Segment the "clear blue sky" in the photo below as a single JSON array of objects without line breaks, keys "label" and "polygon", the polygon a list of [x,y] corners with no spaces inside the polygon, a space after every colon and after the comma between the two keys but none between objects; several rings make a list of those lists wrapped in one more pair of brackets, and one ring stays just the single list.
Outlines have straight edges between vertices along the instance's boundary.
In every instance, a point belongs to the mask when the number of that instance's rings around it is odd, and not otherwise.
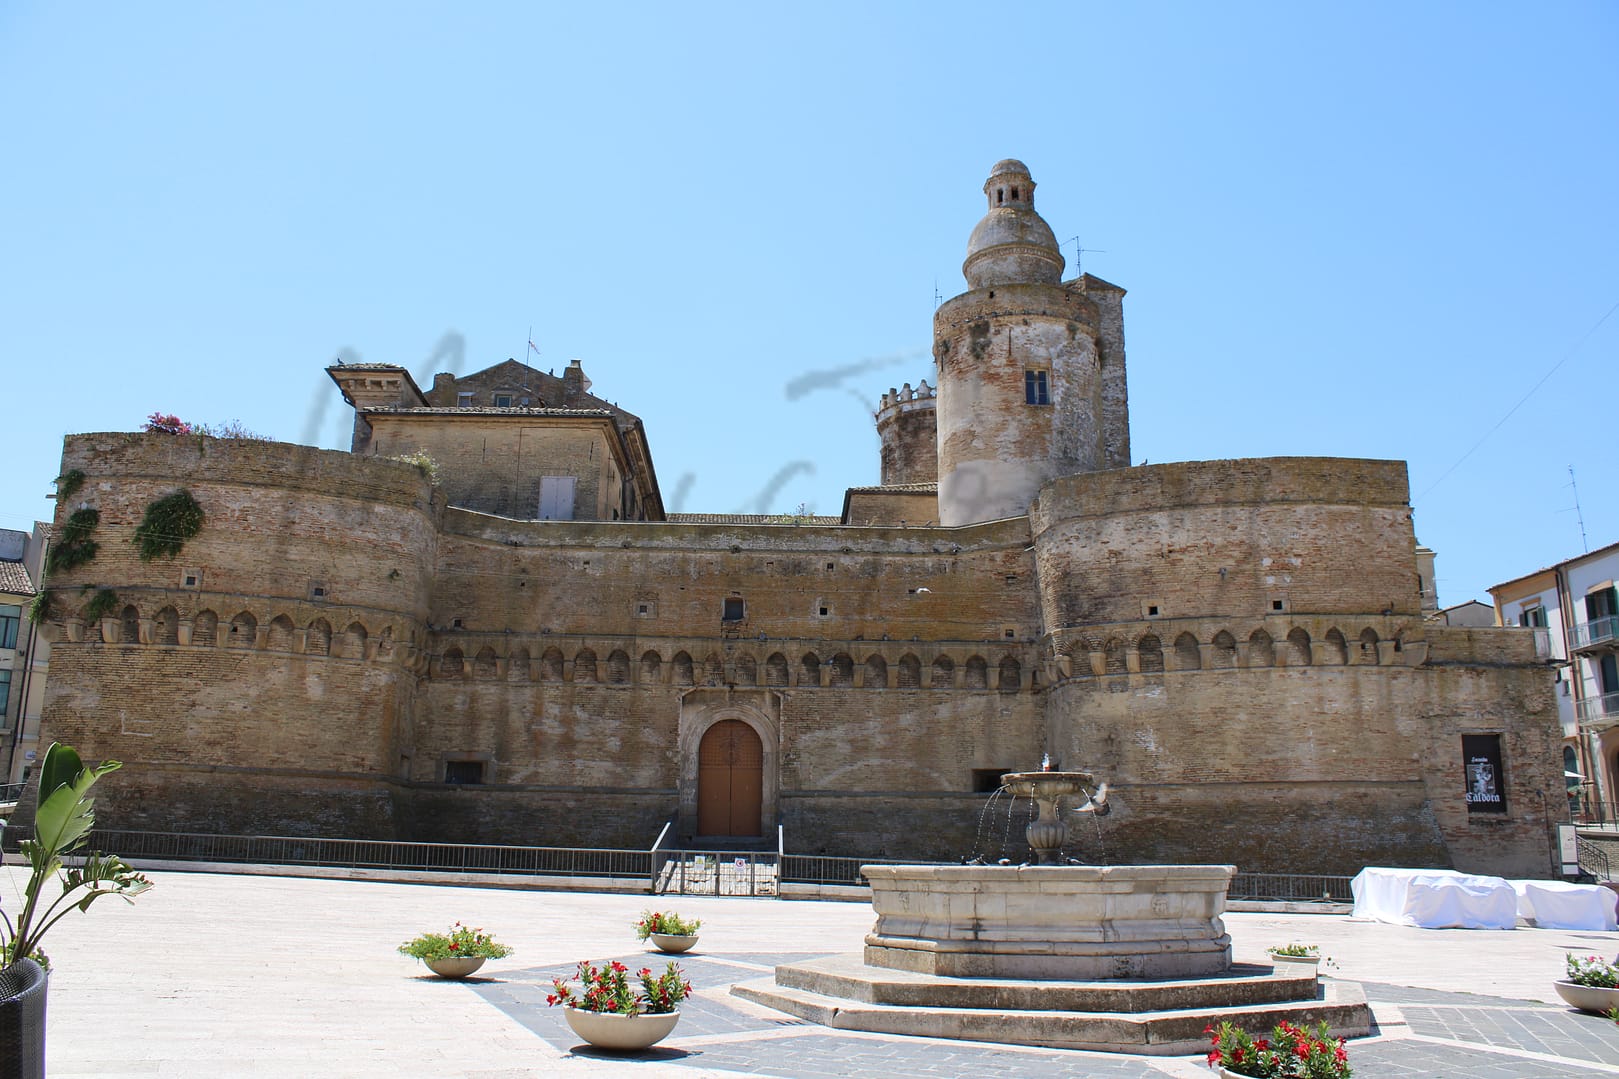
[{"label": "clear blue sky", "polygon": [[[0,525],[19,527],[46,515],[64,433],[136,428],[153,409],[204,422],[234,419],[280,439],[346,448],[350,415],[322,371],[338,355],[465,373],[523,353],[530,323],[546,368],[580,357],[598,392],[644,417],[666,498],[684,511],[839,511],[844,487],[878,480],[871,407],[884,388],[929,376],[933,296],[962,292],[961,262],[990,165],[1008,155],[1027,161],[1039,186],[1037,206],[1061,238],[1080,237],[1085,268],[1125,289],[1133,445],[1137,463],[1299,453],[1408,459],[1419,539],[1437,550],[1442,603],[1482,597],[1487,586],[1581,552],[1568,466],[1574,465],[1591,547],[1619,540],[1614,404],[1619,362],[1619,286],[1619,5],[1611,3],[1107,4],[488,4],[66,5],[12,1],[0,7],[0,350],[7,374],[7,466],[0,475]],[[795,378],[860,365],[865,370],[797,395]]]}]

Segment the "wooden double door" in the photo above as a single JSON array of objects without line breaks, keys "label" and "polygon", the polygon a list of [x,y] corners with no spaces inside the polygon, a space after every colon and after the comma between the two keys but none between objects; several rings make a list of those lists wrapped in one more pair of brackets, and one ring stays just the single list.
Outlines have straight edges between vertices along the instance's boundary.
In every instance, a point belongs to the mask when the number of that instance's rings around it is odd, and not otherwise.
[{"label": "wooden double door", "polygon": [[702,736],[698,753],[698,834],[706,836],[761,836],[761,821],[764,755],[760,737],[750,725],[740,720],[728,719],[715,724]]}]

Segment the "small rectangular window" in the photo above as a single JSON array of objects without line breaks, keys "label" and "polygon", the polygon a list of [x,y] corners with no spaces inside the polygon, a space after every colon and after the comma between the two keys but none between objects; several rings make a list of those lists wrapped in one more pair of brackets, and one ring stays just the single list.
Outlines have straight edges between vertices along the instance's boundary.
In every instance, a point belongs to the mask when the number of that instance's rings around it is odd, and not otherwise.
[{"label": "small rectangular window", "polygon": [[457,407],[472,407],[475,393],[470,392],[458,392],[457,397]]},{"label": "small rectangular window", "polygon": [[484,761],[447,761],[445,765],[445,782],[451,784],[462,784],[471,785],[484,783]]},{"label": "small rectangular window", "polygon": [[743,620],[745,611],[745,605],[743,599],[738,597],[726,597],[723,602],[723,620],[729,622],[735,622]]},{"label": "small rectangular window", "polygon": [[508,394],[494,394],[494,403],[495,407],[507,408],[512,407],[513,401],[512,395]]},{"label": "small rectangular window", "polygon": [[0,648],[15,649],[21,614],[21,607],[17,605],[0,606]]},{"label": "small rectangular window", "polygon": [[1033,405],[1046,405],[1050,404],[1047,376],[1047,371],[1027,370],[1025,374],[1026,403]]},{"label": "small rectangular window", "polygon": [[1526,627],[1547,627],[1547,619],[1544,607],[1531,607],[1523,610],[1519,617],[1519,625]]},{"label": "small rectangular window", "polygon": [[828,606],[819,606],[819,614],[822,618],[828,616],[830,612]]},{"label": "small rectangular window", "polygon": [[1000,768],[978,769],[972,769],[973,793],[993,793],[999,790],[1002,785],[1001,777],[1014,770],[1008,767]]}]

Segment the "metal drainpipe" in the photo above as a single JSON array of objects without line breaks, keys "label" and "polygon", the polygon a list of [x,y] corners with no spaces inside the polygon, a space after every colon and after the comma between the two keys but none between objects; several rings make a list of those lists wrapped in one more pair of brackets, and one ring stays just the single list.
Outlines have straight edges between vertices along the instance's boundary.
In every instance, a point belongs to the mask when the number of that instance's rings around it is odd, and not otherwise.
[{"label": "metal drainpipe", "polygon": [[1584,680],[1571,646],[1574,639],[1573,626],[1573,600],[1567,586],[1564,570],[1559,566],[1553,568],[1555,584],[1558,595],[1567,665],[1565,674],[1572,686],[1571,696],[1576,715],[1577,732],[1575,742],[1586,750],[1585,768],[1595,787],[1599,820],[1607,820],[1609,807],[1613,804],[1610,782],[1600,749],[1599,732],[1585,730],[1581,707],[1584,702]]},{"label": "metal drainpipe", "polygon": [[4,782],[11,782],[17,748],[20,742],[22,732],[27,722],[27,711],[36,649],[38,645],[38,624],[30,617],[23,673],[18,710],[13,722],[9,742]]}]

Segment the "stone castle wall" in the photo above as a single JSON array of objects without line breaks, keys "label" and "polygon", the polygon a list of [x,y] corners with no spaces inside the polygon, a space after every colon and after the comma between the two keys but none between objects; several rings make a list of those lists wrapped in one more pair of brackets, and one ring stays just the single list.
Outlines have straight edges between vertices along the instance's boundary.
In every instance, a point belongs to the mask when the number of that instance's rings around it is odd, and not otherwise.
[{"label": "stone castle wall", "polygon": [[[978,847],[985,775],[1037,766],[1042,751],[1115,782],[1116,811],[1078,845],[1087,858],[1235,861],[1250,870],[1338,872],[1356,861],[1528,868],[1549,849],[1546,791],[1556,792],[1549,679],[1514,632],[1437,630],[1413,619],[1414,574],[1400,465],[1303,459],[1199,463],[1090,474],[1048,486],[1033,516],[963,528],[517,521],[440,505],[412,467],[291,446],[139,435],[70,438],[63,461],[89,477],[77,497],[102,509],[98,558],[49,584],[77,605],[83,583],[117,589],[117,616],[91,627],[60,611],[44,733],[129,765],[106,781],[102,820],[113,827],[644,848],[667,819],[692,834],[697,740],[718,719],[743,716],[765,737],[768,824],[784,822],[790,851],[951,859]],[[146,503],[183,485],[200,501],[208,521],[177,559],[141,563],[128,539]],[[1486,822],[1462,803],[1459,736],[1503,734],[1510,813]],[[1284,611],[1270,610],[1266,560],[1298,558]],[[467,788],[443,782],[448,761],[481,761],[487,783]],[[1140,601],[1150,583],[1164,608],[1149,618]],[[1383,607],[1403,581],[1413,599]],[[1184,554],[1157,546],[1169,531]]]}]

